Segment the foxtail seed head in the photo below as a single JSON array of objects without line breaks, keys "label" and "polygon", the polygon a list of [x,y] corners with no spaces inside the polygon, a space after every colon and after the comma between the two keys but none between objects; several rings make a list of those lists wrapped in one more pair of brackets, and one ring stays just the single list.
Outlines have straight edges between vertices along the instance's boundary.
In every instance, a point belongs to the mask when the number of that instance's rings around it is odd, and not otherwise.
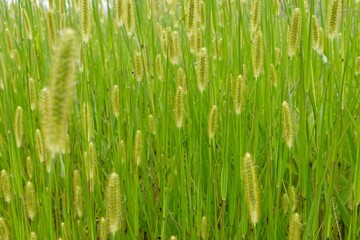
[{"label": "foxtail seed head", "polygon": [[289,225],[288,235],[288,239],[291,240],[300,240],[301,236],[301,222],[300,215],[297,213],[293,213],[295,214],[292,214]]},{"label": "foxtail seed head", "polygon": [[17,148],[20,148],[22,145],[23,138],[24,134],[23,125],[23,111],[21,107],[19,105],[16,110],[15,117],[14,126],[14,130],[15,134],[16,144]]},{"label": "foxtail seed head", "polygon": [[28,87],[30,103],[30,107],[32,111],[35,110],[37,104],[36,87],[35,82],[33,78],[29,78],[28,83]]},{"label": "foxtail seed head", "polygon": [[82,123],[84,130],[84,135],[87,136],[87,141],[91,141],[93,137],[93,131],[94,133],[93,124],[93,117],[91,108],[89,103],[88,102],[84,102],[82,108]]},{"label": "foxtail seed head", "polygon": [[33,185],[31,181],[27,182],[25,189],[24,198],[25,207],[27,216],[33,221],[36,214],[36,199],[35,190]]},{"label": "foxtail seed head", "polygon": [[123,26],[123,22],[125,10],[125,7],[124,2],[128,1],[126,0],[115,0],[115,17],[117,26],[119,27]]},{"label": "foxtail seed head", "polygon": [[81,28],[83,41],[86,43],[90,40],[91,30],[91,20],[92,20],[91,16],[92,14],[90,6],[89,0],[81,0],[81,6],[80,10],[81,20]]},{"label": "foxtail seed head", "polygon": [[299,8],[297,8],[293,10],[293,11],[288,29],[287,34],[287,41],[288,55],[291,59],[294,56],[300,47],[301,35],[302,19],[301,12]]},{"label": "foxtail seed head", "polygon": [[35,232],[31,232],[30,235],[30,240],[37,240],[38,238],[37,239],[37,234]]},{"label": "foxtail seed head", "polygon": [[134,142],[134,156],[136,163],[137,166],[139,167],[141,165],[142,153],[143,145],[142,138],[142,134],[140,130],[137,130],[135,135]]},{"label": "foxtail seed head", "polygon": [[47,128],[45,136],[48,149],[53,153],[58,153],[61,151],[61,147],[66,140],[66,136],[67,120],[70,113],[70,109],[72,102],[72,92],[73,80],[75,73],[76,53],[77,47],[75,33],[72,29],[66,29],[62,31],[58,48],[56,50],[53,62],[50,83],[50,93],[48,101]]},{"label": "foxtail seed head", "polygon": [[120,140],[119,147],[120,157],[122,165],[125,162],[126,158],[126,149],[125,144],[123,140]]},{"label": "foxtail seed head", "polygon": [[208,81],[209,69],[208,57],[207,50],[206,48],[202,48],[199,53],[198,56],[198,63],[196,67],[196,71],[197,85],[200,92],[203,93],[203,91],[204,91]]},{"label": "foxtail seed head", "polygon": [[35,146],[36,152],[40,162],[42,163],[46,161],[46,150],[43,143],[43,137],[40,130],[38,129],[36,129],[35,134]]},{"label": "foxtail seed head", "polygon": [[98,224],[98,236],[99,240],[107,240],[107,225],[106,221],[104,217],[101,217]]},{"label": "foxtail seed head", "polygon": [[278,83],[278,81],[276,69],[274,65],[272,64],[270,64],[270,83],[276,87]]},{"label": "foxtail seed head", "polygon": [[24,29],[28,39],[31,40],[32,38],[32,23],[31,25],[29,17],[25,9],[22,9],[22,13]]},{"label": "foxtail seed head", "polygon": [[155,64],[155,72],[157,77],[160,81],[163,80],[163,68],[161,56],[159,53],[156,57]]},{"label": "foxtail seed head", "polygon": [[11,184],[9,176],[7,172],[3,169],[1,172],[0,178],[1,182],[1,187],[3,195],[4,198],[7,203],[10,203],[11,199]]},{"label": "foxtail seed head", "polygon": [[82,217],[83,213],[84,206],[83,205],[83,199],[81,183],[81,178],[80,173],[78,170],[74,170],[73,173],[73,186],[74,204],[74,208],[76,212],[80,219]]},{"label": "foxtail seed head", "polygon": [[7,223],[6,222],[1,216],[0,219],[0,233],[3,240],[10,240],[11,238],[10,230]]},{"label": "foxtail seed head", "polygon": [[179,68],[177,72],[177,86],[182,88],[184,94],[188,93],[187,92],[187,83],[186,76],[185,72],[183,68]]},{"label": "foxtail seed head", "polygon": [[263,68],[264,62],[264,44],[263,35],[261,31],[258,31],[255,35],[253,40],[252,51],[252,58],[253,72],[254,76],[256,79],[263,73],[264,67]]},{"label": "foxtail seed head", "polygon": [[112,111],[115,117],[117,118],[119,117],[120,107],[120,98],[119,87],[118,85],[114,85],[111,92],[111,101]]},{"label": "foxtail seed head", "polygon": [[107,184],[105,201],[106,213],[106,219],[107,223],[108,231],[114,235],[115,235],[115,233],[121,229],[121,205],[120,184],[119,175],[114,172],[109,176],[108,184]]},{"label": "foxtail seed head", "polygon": [[126,5],[125,20],[125,28],[128,35],[129,36],[131,36],[135,30],[135,13],[134,4],[134,0],[125,0],[126,2],[125,7]]},{"label": "foxtail seed head", "polygon": [[249,217],[252,224],[255,225],[259,222],[260,216],[260,208],[259,189],[259,185],[257,173],[254,161],[252,157],[249,153],[246,153],[246,154],[243,160],[243,176],[245,193]]},{"label": "foxtail seed head", "polygon": [[233,97],[234,107],[236,115],[240,115],[240,114],[242,111],[244,103],[245,87],[245,81],[241,74],[239,75],[234,85],[235,85],[234,93]]},{"label": "foxtail seed head", "polygon": [[144,76],[144,69],[142,60],[142,56],[140,52],[137,52],[135,56],[135,76],[138,82],[142,81]]},{"label": "foxtail seed head", "polygon": [[174,111],[175,113],[175,117],[176,127],[180,129],[181,128],[183,127],[184,123],[184,104],[183,93],[183,89],[180,87],[178,87],[176,92],[175,101],[175,107]]},{"label": "foxtail seed head", "polygon": [[186,29],[188,36],[191,36],[193,32],[195,24],[195,13],[196,15],[195,6],[195,0],[189,0],[188,7],[187,7],[186,24]]},{"label": "foxtail seed head", "polygon": [[217,121],[218,109],[216,105],[213,105],[209,114],[208,121],[208,136],[210,140],[214,139],[217,127]]},{"label": "foxtail seed head", "polygon": [[29,155],[26,159],[26,171],[28,175],[28,178],[31,179],[32,179],[34,172],[33,164],[30,156]]},{"label": "foxtail seed head", "polygon": [[250,20],[251,36],[255,33],[257,32],[259,24],[260,24],[262,11],[262,0],[253,0],[252,2],[251,0],[250,13],[251,18]]},{"label": "foxtail seed head", "polygon": [[343,12],[342,5],[342,0],[330,0],[328,5],[327,22],[327,31],[329,39],[333,39],[338,32],[340,27],[342,15],[342,10]]},{"label": "foxtail seed head", "polygon": [[50,9],[47,13],[47,19],[46,17],[47,22],[47,26],[49,39],[49,43],[50,47],[54,47],[56,43],[56,29],[54,17],[54,12],[51,10]]},{"label": "foxtail seed head", "polygon": [[154,116],[151,114],[150,114],[148,118],[149,124],[149,130],[151,134],[155,136],[156,134],[156,125]]},{"label": "foxtail seed head", "polygon": [[320,36],[319,29],[320,27],[317,19],[315,15],[313,15],[312,18],[312,48],[316,51],[318,51],[319,45]]},{"label": "foxtail seed head", "polygon": [[201,222],[201,238],[204,240],[208,239],[208,231],[207,220],[205,216],[203,216]]},{"label": "foxtail seed head", "polygon": [[283,138],[289,149],[290,149],[293,147],[294,141],[294,130],[293,119],[291,111],[289,106],[287,102],[285,100],[282,104],[282,134]]}]

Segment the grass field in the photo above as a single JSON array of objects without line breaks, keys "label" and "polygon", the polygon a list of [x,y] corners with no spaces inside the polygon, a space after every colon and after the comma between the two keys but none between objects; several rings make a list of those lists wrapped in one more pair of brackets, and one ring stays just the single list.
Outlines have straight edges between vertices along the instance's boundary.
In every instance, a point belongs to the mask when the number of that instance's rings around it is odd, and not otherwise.
[{"label": "grass field", "polygon": [[293,239],[360,239],[360,57],[360,0],[78,0],[19,0],[14,2],[0,1],[0,239]]}]

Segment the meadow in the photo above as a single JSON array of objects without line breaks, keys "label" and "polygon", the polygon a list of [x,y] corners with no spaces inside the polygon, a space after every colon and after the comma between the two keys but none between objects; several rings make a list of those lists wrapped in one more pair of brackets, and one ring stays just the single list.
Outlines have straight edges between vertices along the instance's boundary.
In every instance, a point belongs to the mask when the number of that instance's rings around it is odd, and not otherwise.
[{"label": "meadow", "polygon": [[360,140],[360,0],[46,0],[0,1],[0,239],[231,239],[360,239]]}]

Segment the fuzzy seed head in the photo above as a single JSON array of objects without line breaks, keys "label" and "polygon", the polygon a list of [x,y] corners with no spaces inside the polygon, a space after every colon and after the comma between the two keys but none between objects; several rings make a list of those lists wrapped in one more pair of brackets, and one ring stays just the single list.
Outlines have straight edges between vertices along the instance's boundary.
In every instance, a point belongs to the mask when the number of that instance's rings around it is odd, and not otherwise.
[{"label": "fuzzy seed head", "polygon": [[151,114],[150,114],[148,118],[149,124],[149,130],[151,134],[155,136],[156,134],[156,125],[154,116]]},{"label": "fuzzy seed head", "polygon": [[46,141],[48,149],[53,153],[60,153],[61,149],[61,146],[65,146],[67,122],[70,112],[73,94],[72,95],[73,79],[75,74],[76,52],[77,49],[75,33],[72,29],[66,29],[61,32],[61,37],[58,48],[56,50],[53,62],[50,83],[50,91],[47,109],[47,117]]},{"label": "fuzzy seed head", "polygon": [[312,48],[316,51],[318,51],[320,38],[319,28],[320,28],[318,21],[315,15],[313,15],[312,18]]},{"label": "fuzzy seed head", "polygon": [[203,93],[203,91],[204,91],[208,81],[209,71],[209,66],[207,50],[206,48],[202,48],[199,53],[198,56],[198,63],[196,67],[196,73],[197,85],[200,92]]},{"label": "fuzzy seed head", "polygon": [[327,31],[329,39],[334,39],[334,38],[338,32],[340,27],[343,9],[342,8],[342,0],[329,0],[328,3],[327,23]]},{"label": "fuzzy seed head", "polygon": [[258,29],[261,21],[262,7],[262,0],[254,0],[250,2],[250,21],[251,35],[252,35],[257,32]]},{"label": "fuzzy seed head", "polygon": [[183,93],[185,94],[187,93],[186,88],[187,90],[187,81],[185,72],[183,68],[179,68],[177,72],[177,86],[182,88],[183,89]]},{"label": "fuzzy seed head", "polygon": [[16,143],[17,148],[20,148],[22,145],[23,138],[24,134],[23,125],[23,111],[21,107],[19,105],[16,110],[15,116],[14,127],[14,131],[15,135]]},{"label": "fuzzy seed head", "polygon": [[125,28],[128,35],[129,36],[130,36],[134,33],[135,29],[135,13],[134,4],[134,0],[123,0],[126,1],[125,20]]},{"label": "fuzzy seed head", "polygon": [[141,165],[142,153],[143,145],[142,138],[142,134],[140,130],[137,130],[136,135],[135,133],[134,144],[134,156],[136,163],[137,166],[139,167]]},{"label": "fuzzy seed head", "polygon": [[290,22],[287,33],[287,43],[288,55],[290,58],[294,57],[300,47],[301,37],[301,33],[302,21],[301,12],[299,8],[295,8],[297,9],[294,9],[291,17]]},{"label": "fuzzy seed head", "polygon": [[111,92],[111,101],[112,111],[115,117],[117,118],[119,117],[120,107],[120,98],[119,87],[118,85],[114,85]]},{"label": "fuzzy seed head", "polygon": [[47,13],[47,19],[46,17],[47,23],[47,31],[49,38],[49,43],[50,47],[54,47],[56,44],[56,32],[55,19],[54,12],[51,10],[50,9]]},{"label": "fuzzy seed head", "polygon": [[233,98],[234,106],[234,108],[236,115],[240,115],[242,111],[244,103],[245,87],[245,80],[243,76],[241,75],[239,75],[234,85],[235,86]]},{"label": "fuzzy seed head", "polygon": [[255,225],[259,222],[260,218],[260,210],[259,185],[257,173],[254,161],[252,157],[249,153],[246,153],[246,154],[243,160],[243,179],[247,205],[249,217],[252,224]]},{"label": "fuzzy seed head", "polygon": [[125,16],[125,2],[128,0],[115,0],[115,17],[117,26],[119,27],[123,26],[123,20]]},{"label": "fuzzy seed head", "polygon": [[301,238],[301,222],[300,215],[297,213],[293,213],[295,214],[292,214],[289,225],[288,235],[288,239],[291,240],[300,240]]},{"label": "fuzzy seed head", "polygon": [[294,127],[292,114],[289,106],[287,102],[285,100],[282,104],[282,134],[283,138],[289,149],[290,149],[293,147],[294,143]]},{"label": "fuzzy seed head", "polygon": [[81,22],[82,40],[86,43],[90,40],[91,30],[91,24],[92,20],[91,16],[92,14],[90,6],[89,0],[81,0],[81,9],[80,7]]},{"label": "fuzzy seed head", "polygon": [[26,159],[26,171],[28,175],[29,179],[32,179],[34,172],[33,164],[30,156],[29,155]]},{"label": "fuzzy seed head", "polygon": [[144,69],[143,65],[142,56],[140,52],[137,52],[135,56],[135,76],[138,82],[142,81],[144,76]]},{"label": "fuzzy seed head", "polygon": [[205,216],[203,216],[201,222],[201,238],[205,240],[208,239],[208,231],[207,220]]},{"label": "fuzzy seed head", "polygon": [[91,108],[88,102],[84,102],[82,108],[82,124],[84,129],[84,133],[86,137],[87,135],[87,141],[91,141],[93,137],[94,133],[93,122],[93,117]]},{"label": "fuzzy seed head", "polygon": [[37,240],[38,238],[37,239],[37,234],[35,232],[31,232],[30,235],[30,240]]},{"label": "fuzzy seed head", "polygon": [[40,130],[38,129],[36,129],[35,134],[35,149],[40,162],[42,163],[46,161],[46,150],[43,143],[43,137]]},{"label": "fuzzy seed head", "polygon": [[24,194],[24,200],[27,217],[32,220],[34,220],[36,213],[36,199],[35,190],[33,185],[32,182],[28,181],[25,187]]},{"label": "fuzzy seed head", "polygon": [[108,183],[106,189],[105,205],[106,209],[106,217],[108,232],[113,233],[111,234],[115,235],[115,233],[121,229],[121,205],[120,184],[119,175],[114,172],[109,176]]},{"label": "fuzzy seed head", "polygon": [[210,140],[214,139],[217,127],[218,109],[216,105],[213,105],[209,114],[208,121],[208,134],[209,140]]},{"label": "fuzzy seed head", "polygon": [[252,49],[252,58],[253,72],[254,76],[256,79],[263,73],[264,69],[264,44],[263,35],[261,31],[258,31],[255,35],[253,40]]},{"label": "fuzzy seed head", "polygon": [[101,217],[98,224],[98,239],[101,240],[107,240],[107,225],[106,221],[104,217]]},{"label": "fuzzy seed head", "polygon": [[83,215],[84,206],[83,205],[83,198],[81,180],[81,176],[79,171],[78,170],[74,170],[73,173],[73,188],[74,204],[74,208],[79,218],[81,218]]},{"label": "fuzzy seed head", "polygon": [[22,13],[24,29],[28,39],[31,40],[33,38],[32,33],[32,25],[30,21],[29,17],[25,9],[22,9]]},{"label": "fuzzy seed head", "polygon": [[278,81],[276,69],[274,65],[272,64],[270,64],[270,83],[274,86],[276,87],[278,83]]},{"label": "fuzzy seed head", "polygon": [[36,87],[35,82],[33,78],[29,78],[28,83],[28,87],[30,103],[30,107],[32,111],[35,110],[37,104]]},{"label": "fuzzy seed head", "polygon": [[163,80],[163,76],[164,74],[162,62],[161,56],[159,53],[156,57],[155,64],[155,72],[157,77],[160,81]]},{"label": "fuzzy seed head", "polygon": [[195,5],[195,0],[189,0],[188,7],[187,7],[186,24],[186,29],[188,36],[191,36],[193,32],[195,25],[195,18],[196,14]]},{"label": "fuzzy seed head", "polygon": [[8,225],[5,220],[1,217],[0,218],[0,229],[1,239],[6,240],[10,240],[11,238],[10,230]]},{"label": "fuzzy seed head", "polygon": [[5,202],[10,203],[11,199],[11,185],[10,178],[6,170],[2,170],[1,173],[0,177],[1,183],[1,187],[3,195]]},{"label": "fuzzy seed head", "polygon": [[175,107],[174,111],[175,113],[175,117],[176,127],[180,129],[181,128],[183,127],[184,123],[184,104],[183,93],[183,89],[180,87],[178,87],[176,92],[175,101]]}]

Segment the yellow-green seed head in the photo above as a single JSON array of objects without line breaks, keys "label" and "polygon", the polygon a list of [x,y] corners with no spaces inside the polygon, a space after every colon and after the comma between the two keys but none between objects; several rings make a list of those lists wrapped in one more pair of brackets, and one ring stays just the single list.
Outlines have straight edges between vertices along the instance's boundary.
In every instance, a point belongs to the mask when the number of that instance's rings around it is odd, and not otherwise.
[{"label": "yellow-green seed head", "polygon": [[120,109],[120,98],[119,87],[118,85],[114,85],[111,92],[111,104],[113,115],[117,118],[119,117]]},{"label": "yellow-green seed head", "polygon": [[261,31],[258,31],[255,35],[253,40],[252,49],[252,58],[253,72],[254,76],[256,79],[263,73],[264,69],[264,44],[263,35]]},{"label": "yellow-green seed head", "polygon": [[301,39],[301,35],[302,19],[301,12],[299,8],[295,8],[297,9],[294,9],[291,17],[290,22],[287,33],[287,43],[288,55],[290,58],[294,57],[300,47]]},{"label": "yellow-green seed head", "polygon": [[105,205],[106,211],[106,217],[108,232],[113,233],[111,234],[115,235],[115,233],[121,229],[121,205],[120,184],[119,175],[114,172],[109,176],[108,183],[106,189]]},{"label": "yellow-green seed head", "polygon": [[22,145],[23,138],[24,134],[23,123],[23,111],[21,107],[19,105],[16,110],[15,117],[14,125],[14,129],[16,144],[17,148],[20,148]]},{"label": "yellow-green seed head", "polygon": [[36,199],[35,190],[33,185],[32,182],[28,181],[25,187],[24,194],[24,200],[27,217],[32,220],[34,220],[36,213]]}]

